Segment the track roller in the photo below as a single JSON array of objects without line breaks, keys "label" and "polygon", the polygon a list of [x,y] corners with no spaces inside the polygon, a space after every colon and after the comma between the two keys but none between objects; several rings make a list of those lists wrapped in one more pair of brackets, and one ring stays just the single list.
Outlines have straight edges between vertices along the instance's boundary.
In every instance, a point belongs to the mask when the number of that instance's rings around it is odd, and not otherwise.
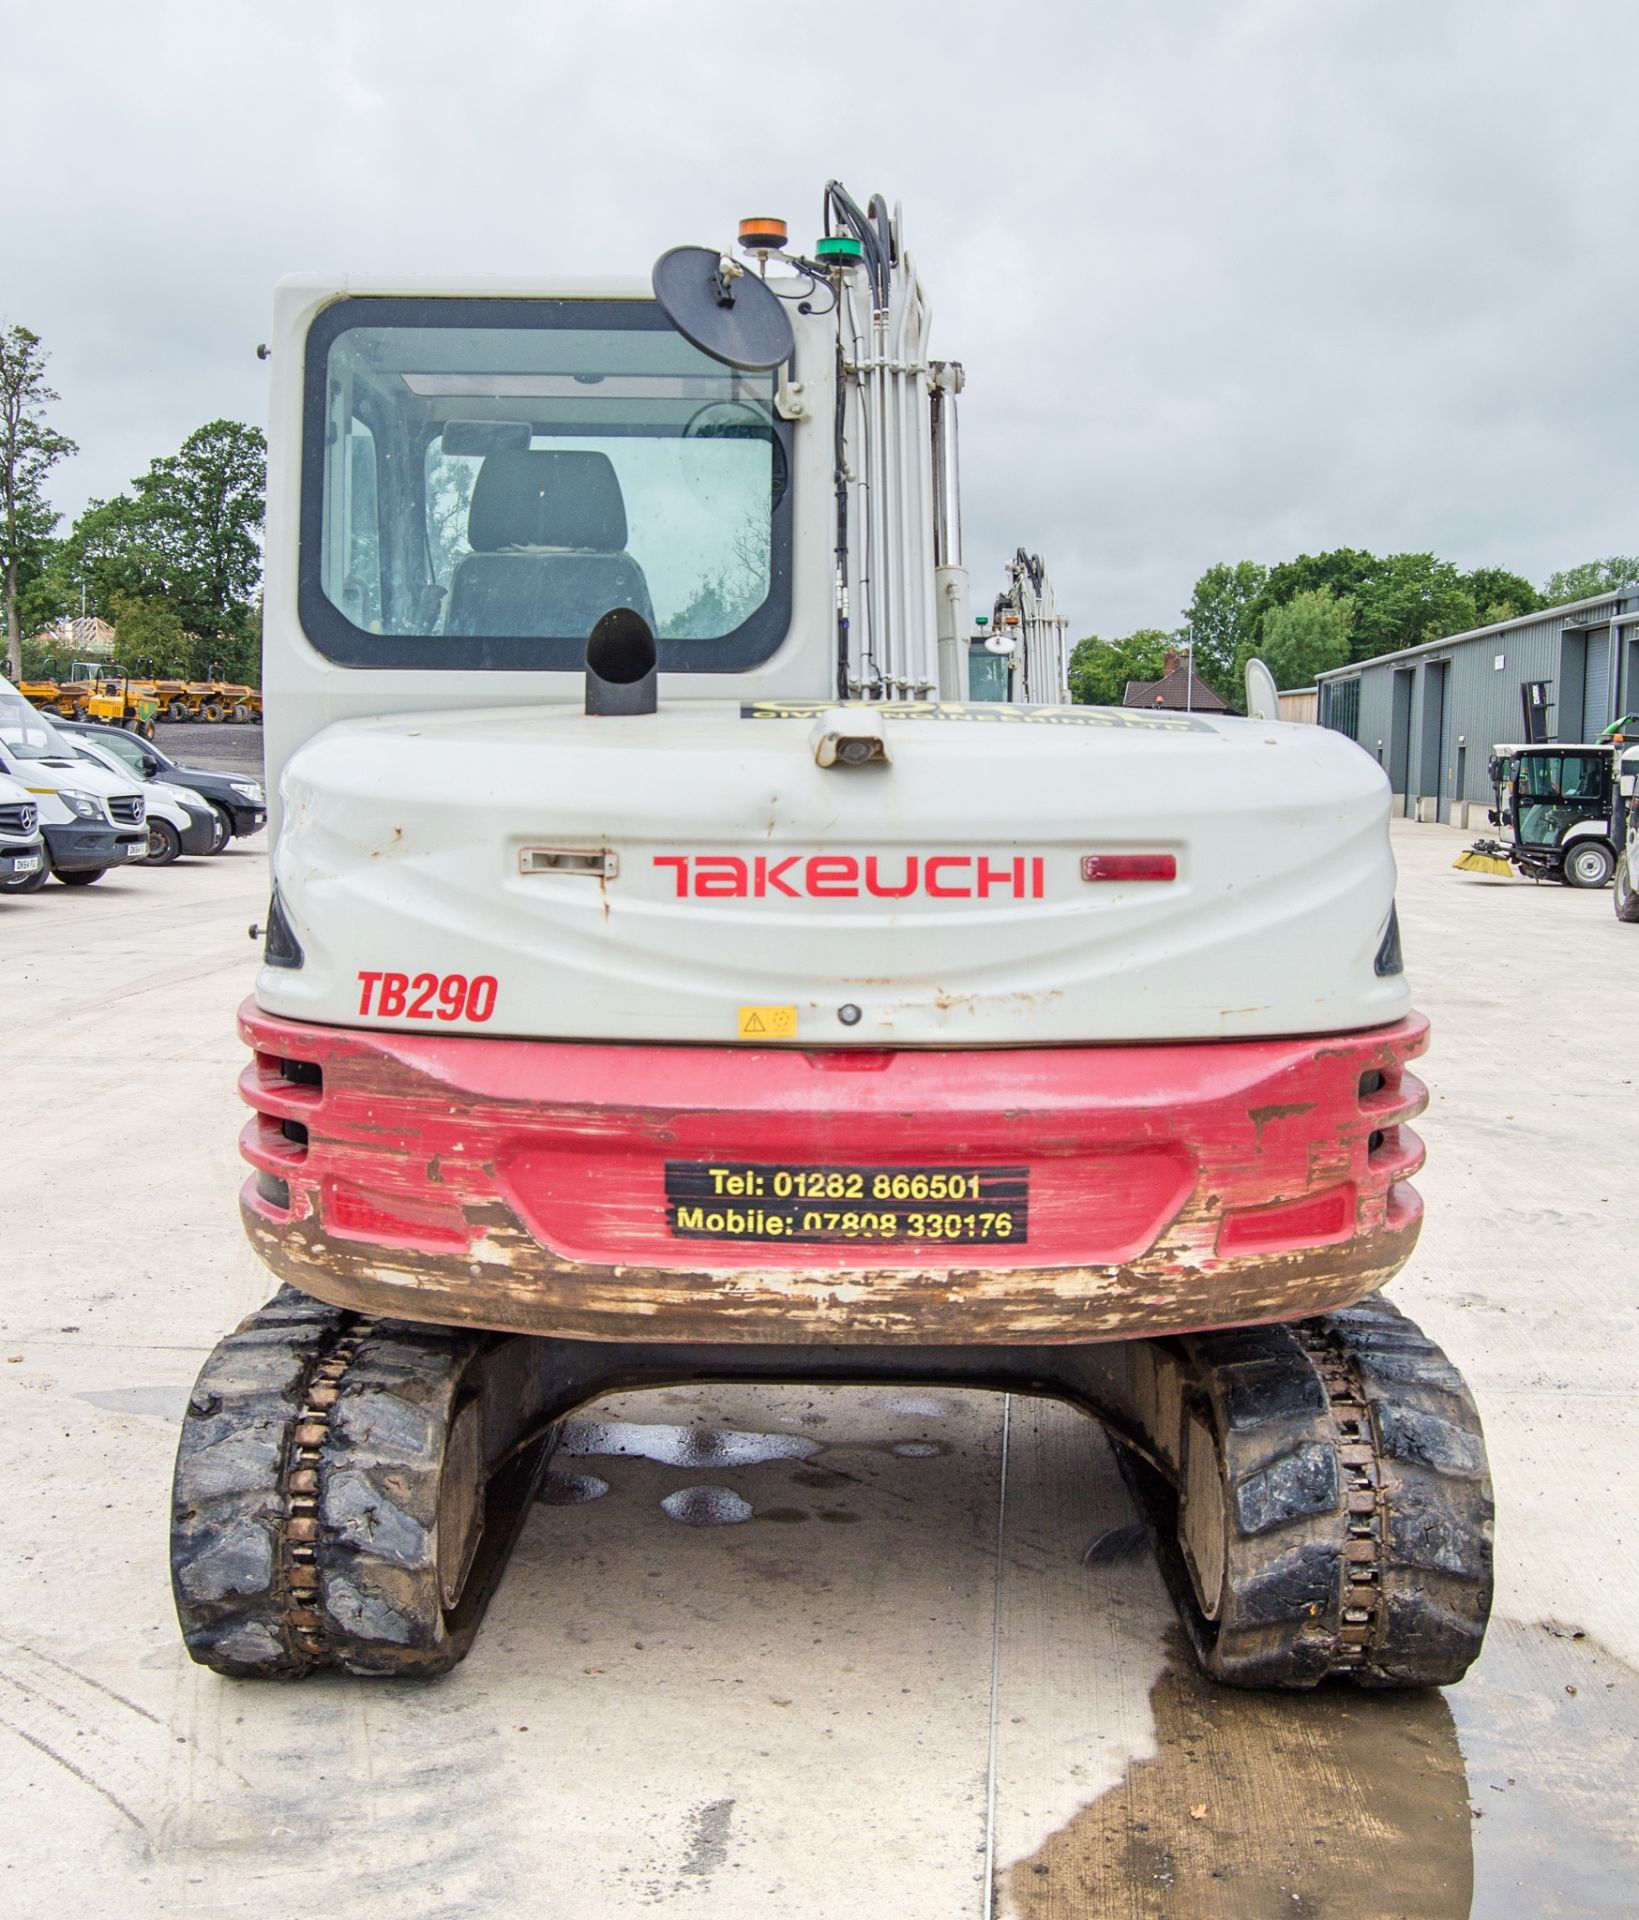
[{"label": "track roller", "polygon": [[464,1657],[514,1545],[557,1437],[543,1365],[551,1346],[537,1340],[362,1319],[286,1289],[217,1346],[198,1378],[184,1418],[173,1489],[172,1574],[183,1636],[194,1659],[228,1675],[294,1677],[326,1667],[376,1675],[441,1674]]},{"label": "track roller", "polygon": [[1480,1425],[1471,1395],[1443,1353],[1399,1312],[1375,1295],[1346,1311],[1303,1323],[1219,1332],[1154,1343],[1149,1406],[1160,1413],[1148,1460],[1132,1447],[1117,1450],[1147,1516],[1162,1567],[1203,1671],[1220,1682],[1247,1687],[1306,1688],[1332,1677],[1375,1688],[1438,1686],[1458,1681],[1479,1652],[1491,1604],[1492,1497]]}]

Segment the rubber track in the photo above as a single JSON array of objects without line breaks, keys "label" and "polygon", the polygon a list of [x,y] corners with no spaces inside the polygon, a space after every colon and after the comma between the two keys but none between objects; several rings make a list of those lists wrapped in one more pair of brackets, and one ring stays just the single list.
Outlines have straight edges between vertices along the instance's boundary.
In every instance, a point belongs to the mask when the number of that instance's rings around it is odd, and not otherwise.
[{"label": "rubber track", "polygon": [[[1440,1349],[1378,1295],[1344,1312],[1292,1327],[1275,1326],[1197,1335],[1177,1342],[1198,1410],[1211,1423],[1222,1462],[1226,1507],[1228,1576],[1217,1622],[1203,1617],[1177,1538],[1178,1494],[1161,1474],[1131,1452],[1117,1451],[1146,1513],[1163,1570],[1204,1671],[1221,1682],[1248,1687],[1307,1688],[1334,1676],[1367,1687],[1399,1688],[1452,1684],[1479,1652],[1491,1603],[1493,1506],[1479,1419],[1470,1393]],[[1370,1414],[1371,1477],[1377,1485],[1375,1615],[1368,1646],[1351,1650],[1344,1631],[1352,1543],[1348,1472],[1342,1463],[1346,1441],[1306,1342],[1344,1357]]]},{"label": "rubber track", "polygon": [[172,1586],[185,1641],[194,1659],[228,1675],[296,1677],[314,1664],[300,1649],[287,1617],[291,1602],[281,1563],[286,1506],[284,1479],[293,1426],[313,1370],[355,1319],[287,1287],[216,1346],[199,1375],[184,1415],[173,1484]]},{"label": "rubber track", "polygon": [[1386,1520],[1380,1579],[1385,1616],[1377,1645],[1351,1677],[1365,1688],[1447,1685],[1461,1678],[1480,1651],[1493,1598],[1494,1505],[1481,1423],[1471,1392],[1440,1348],[1379,1295],[1320,1323],[1324,1337],[1347,1352],[1372,1410]]},{"label": "rubber track", "polygon": [[323,1305],[288,1287],[219,1344],[198,1377],[182,1426],[173,1491],[172,1583],[185,1641],[195,1660],[234,1677],[294,1677],[328,1666],[366,1674],[433,1674],[447,1670],[465,1654],[517,1535],[551,1443],[538,1438],[498,1471],[478,1562],[453,1614],[443,1610],[438,1583],[435,1524],[445,1441],[458,1397],[482,1377],[481,1360],[500,1345],[495,1336],[378,1320],[358,1338],[319,1445],[316,1592],[292,1592],[287,1541],[294,1436],[314,1371],[359,1328],[358,1317]]}]

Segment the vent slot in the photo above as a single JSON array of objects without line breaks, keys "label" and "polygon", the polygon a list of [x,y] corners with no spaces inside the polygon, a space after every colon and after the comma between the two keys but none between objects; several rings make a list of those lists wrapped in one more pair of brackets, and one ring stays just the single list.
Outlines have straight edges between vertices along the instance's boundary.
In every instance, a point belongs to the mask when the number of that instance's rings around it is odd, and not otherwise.
[{"label": "vent slot", "polygon": [[540,847],[524,847],[519,854],[519,872],[525,875],[548,873],[596,878],[602,880],[614,879],[618,873],[618,854],[609,850],[581,850]]},{"label": "vent slot", "polygon": [[290,1189],[287,1181],[259,1169],[255,1175],[255,1188],[259,1197],[269,1205],[288,1211],[291,1204]]}]

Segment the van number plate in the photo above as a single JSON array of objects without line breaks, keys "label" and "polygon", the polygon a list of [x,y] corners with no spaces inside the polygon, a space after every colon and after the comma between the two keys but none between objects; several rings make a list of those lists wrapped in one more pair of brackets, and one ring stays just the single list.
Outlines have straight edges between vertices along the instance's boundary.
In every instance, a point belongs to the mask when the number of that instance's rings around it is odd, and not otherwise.
[{"label": "van number plate", "polygon": [[1023,1167],[833,1166],[738,1162],[669,1161],[664,1165],[668,1230],[679,1238],[772,1242],[825,1243],[871,1242],[916,1245],[991,1243],[1024,1244],[1028,1237],[1028,1169]]}]

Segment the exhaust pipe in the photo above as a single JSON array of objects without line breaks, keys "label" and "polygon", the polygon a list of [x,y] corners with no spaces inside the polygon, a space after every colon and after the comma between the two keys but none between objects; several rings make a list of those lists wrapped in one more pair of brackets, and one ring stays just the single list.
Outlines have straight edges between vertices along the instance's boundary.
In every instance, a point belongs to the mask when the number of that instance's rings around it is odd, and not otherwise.
[{"label": "exhaust pipe", "polygon": [[657,653],[653,632],[642,616],[631,608],[615,608],[604,614],[593,627],[587,643],[585,669],[585,712],[589,715],[639,715],[657,711]]}]

